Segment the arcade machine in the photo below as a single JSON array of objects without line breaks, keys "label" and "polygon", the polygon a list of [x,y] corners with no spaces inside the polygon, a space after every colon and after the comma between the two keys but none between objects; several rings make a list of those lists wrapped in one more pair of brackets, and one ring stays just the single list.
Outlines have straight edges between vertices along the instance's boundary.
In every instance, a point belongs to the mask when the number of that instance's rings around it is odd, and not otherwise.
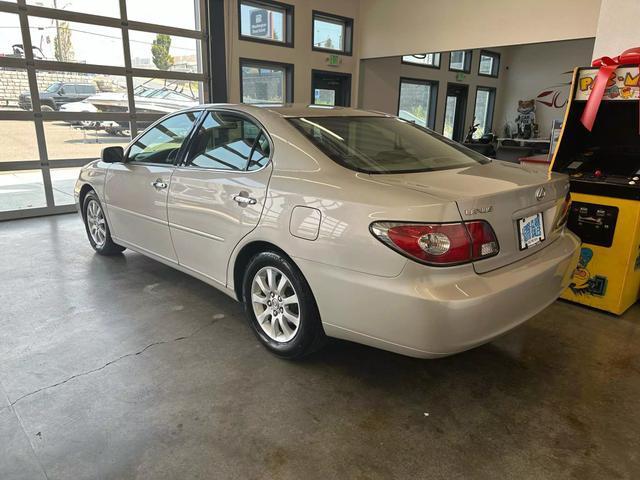
[{"label": "arcade machine", "polygon": [[583,241],[579,263],[570,286],[563,294],[562,298],[620,315],[637,301],[640,290],[640,159],[639,106],[640,90],[638,84],[640,77],[638,62],[633,65],[609,65],[605,68],[579,68],[575,70],[562,133],[550,167],[552,171],[567,173],[570,177],[572,203],[567,224]]}]

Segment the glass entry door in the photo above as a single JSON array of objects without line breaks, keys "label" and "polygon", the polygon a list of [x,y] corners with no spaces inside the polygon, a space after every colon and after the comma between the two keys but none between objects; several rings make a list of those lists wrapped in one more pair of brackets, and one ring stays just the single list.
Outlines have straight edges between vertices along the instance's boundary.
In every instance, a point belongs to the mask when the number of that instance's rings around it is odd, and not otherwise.
[{"label": "glass entry door", "polygon": [[351,102],[351,75],[343,73],[312,70],[312,92],[311,103],[316,105],[335,106],[350,106]]},{"label": "glass entry door", "polygon": [[0,2],[0,131],[3,135],[0,150],[0,220],[75,211],[73,191],[80,167],[99,157],[103,147],[116,145],[125,145],[151,122],[172,111],[202,103],[209,99],[206,67],[207,41],[204,0],[184,0],[178,9],[172,3],[149,0],[17,0]]},{"label": "glass entry door", "polygon": [[463,141],[464,135],[464,126],[468,93],[468,86],[456,84],[448,84],[447,89],[443,134],[446,137],[459,142]]}]

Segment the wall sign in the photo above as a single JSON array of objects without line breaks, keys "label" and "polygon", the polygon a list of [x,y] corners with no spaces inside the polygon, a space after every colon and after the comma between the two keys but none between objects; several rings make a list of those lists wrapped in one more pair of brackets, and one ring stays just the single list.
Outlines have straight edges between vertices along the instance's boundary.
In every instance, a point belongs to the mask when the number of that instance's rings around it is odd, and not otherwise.
[{"label": "wall sign", "polygon": [[252,10],[250,13],[250,32],[251,36],[265,37],[269,37],[270,35],[269,13],[264,9],[257,10]]}]

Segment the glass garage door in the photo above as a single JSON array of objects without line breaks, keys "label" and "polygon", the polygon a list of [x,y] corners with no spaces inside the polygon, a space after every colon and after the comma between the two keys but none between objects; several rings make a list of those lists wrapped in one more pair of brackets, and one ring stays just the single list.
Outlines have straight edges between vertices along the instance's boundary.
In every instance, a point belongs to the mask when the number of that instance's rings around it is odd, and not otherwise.
[{"label": "glass garage door", "polygon": [[205,57],[204,0],[179,0],[168,2],[153,0],[0,0],[0,220],[74,211],[73,187],[80,167],[99,156],[103,147],[115,145],[125,145],[143,128],[166,113],[207,101],[209,97]]}]

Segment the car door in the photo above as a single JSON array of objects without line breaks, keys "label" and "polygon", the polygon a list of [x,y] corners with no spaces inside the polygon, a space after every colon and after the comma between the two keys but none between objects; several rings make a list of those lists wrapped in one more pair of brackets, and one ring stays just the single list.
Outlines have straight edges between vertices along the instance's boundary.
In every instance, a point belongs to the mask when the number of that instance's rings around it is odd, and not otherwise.
[{"label": "car door", "polygon": [[123,242],[134,248],[154,255],[166,261],[177,262],[177,258],[172,244],[168,226],[167,211],[167,196],[175,163],[182,153],[184,143],[197,121],[200,111],[191,111],[173,115],[154,125],[132,143],[125,154],[125,161],[121,163],[114,163],[108,169],[105,181],[105,204],[114,240]]},{"label": "car door", "polygon": [[55,98],[55,101],[58,108],[62,104],[74,102],[76,101],[76,86],[73,84],[63,84],[59,90]]},{"label": "car door", "polygon": [[218,110],[208,112],[193,136],[185,162],[174,171],[169,191],[168,215],[171,234],[180,265],[184,266],[221,284],[226,284],[226,274],[228,262],[233,249],[244,236],[257,226],[263,208],[272,167],[269,161],[272,145],[269,136],[255,120],[238,112]]}]

